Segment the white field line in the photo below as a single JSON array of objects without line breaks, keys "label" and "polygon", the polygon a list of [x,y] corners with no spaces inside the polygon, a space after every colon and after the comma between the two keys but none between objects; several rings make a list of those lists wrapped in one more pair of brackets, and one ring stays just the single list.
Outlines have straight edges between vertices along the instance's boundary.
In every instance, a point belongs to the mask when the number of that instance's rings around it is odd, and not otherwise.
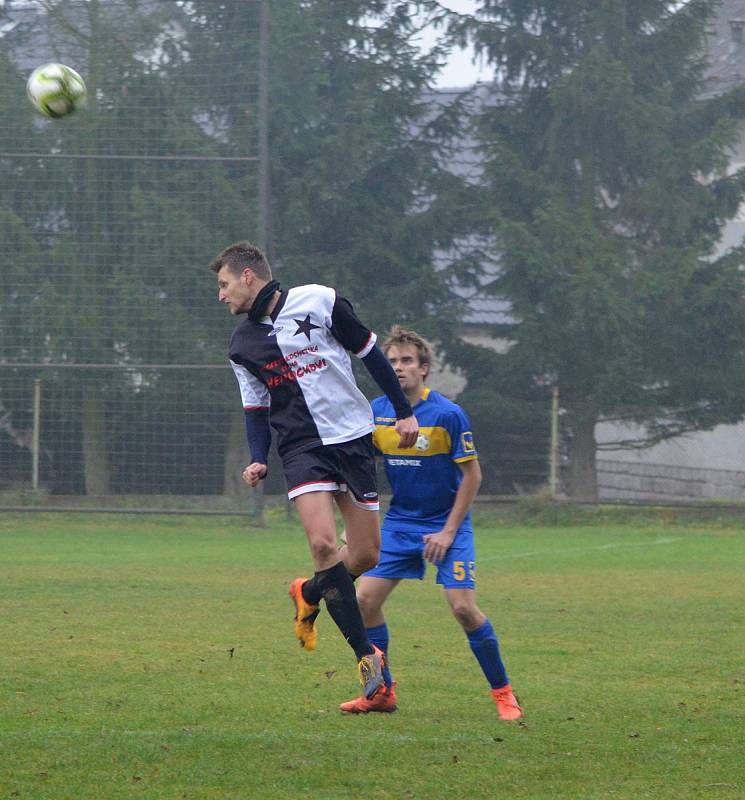
[{"label": "white field line", "polygon": [[478,563],[493,561],[504,561],[537,556],[553,555],[558,556],[568,553],[576,553],[636,547],[646,547],[668,545],[683,540],[684,537],[663,537],[653,541],[631,542],[619,542],[600,545],[528,551],[495,555],[477,558]]}]

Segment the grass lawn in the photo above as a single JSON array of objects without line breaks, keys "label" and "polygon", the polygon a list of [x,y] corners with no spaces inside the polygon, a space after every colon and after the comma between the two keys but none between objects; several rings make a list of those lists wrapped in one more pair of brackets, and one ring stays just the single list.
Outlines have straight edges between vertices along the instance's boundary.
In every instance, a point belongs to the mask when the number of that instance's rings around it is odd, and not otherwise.
[{"label": "grass lawn", "polygon": [[354,658],[324,611],[319,619],[319,650],[303,653],[293,636],[287,582],[308,570],[309,557],[302,529],[277,513],[267,531],[255,531],[236,519],[112,515],[4,514],[0,529],[0,799],[227,798],[430,798],[627,798],[731,800],[745,796],[745,532],[735,526],[647,523],[537,527],[480,520],[477,535],[479,602],[496,627],[511,680],[527,714],[520,724],[499,722],[479,668],[432,577],[400,586],[387,605],[393,671],[398,683],[399,711],[393,715],[344,716],[336,705],[358,694]]}]

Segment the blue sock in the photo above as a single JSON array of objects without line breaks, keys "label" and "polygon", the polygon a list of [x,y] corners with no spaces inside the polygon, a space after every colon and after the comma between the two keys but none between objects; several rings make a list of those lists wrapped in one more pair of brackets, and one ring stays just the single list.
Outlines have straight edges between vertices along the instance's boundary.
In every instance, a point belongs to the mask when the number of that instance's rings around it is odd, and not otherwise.
[{"label": "blue sock", "polygon": [[388,664],[388,657],[389,635],[387,624],[383,623],[382,625],[367,628],[366,630],[370,642],[382,650],[386,658],[386,664],[382,672],[386,687],[391,687],[393,682],[392,676]]},{"label": "blue sock", "polygon": [[465,631],[471,648],[483,672],[492,689],[503,687],[509,683],[504,663],[502,661],[497,637],[490,621],[487,619],[480,627],[472,631]]}]

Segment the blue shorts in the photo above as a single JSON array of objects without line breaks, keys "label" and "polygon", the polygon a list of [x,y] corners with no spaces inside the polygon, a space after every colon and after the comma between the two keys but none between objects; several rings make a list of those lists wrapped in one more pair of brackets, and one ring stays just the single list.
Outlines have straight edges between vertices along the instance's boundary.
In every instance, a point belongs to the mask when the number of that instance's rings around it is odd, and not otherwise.
[{"label": "blue shorts", "polygon": [[[390,528],[383,524],[380,560],[376,567],[364,574],[367,576],[390,579],[423,579],[427,563],[423,558],[424,541],[422,536],[437,531],[402,531]],[[461,527],[458,532],[443,561],[435,565],[437,569],[436,582],[447,589],[458,588],[475,589],[475,552],[473,530]]]}]

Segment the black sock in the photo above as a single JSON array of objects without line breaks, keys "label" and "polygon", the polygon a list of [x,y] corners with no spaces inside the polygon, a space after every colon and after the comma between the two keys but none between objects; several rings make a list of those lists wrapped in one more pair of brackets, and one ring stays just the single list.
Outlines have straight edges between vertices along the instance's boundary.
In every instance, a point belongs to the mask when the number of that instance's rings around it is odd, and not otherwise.
[{"label": "black sock", "polygon": [[[302,595],[306,602],[312,605],[319,605],[322,597],[321,591],[319,587],[317,577],[319,573],[316,573],[315,575],[302,584],[301,591]],[[360,575],[349,573],[352,581],[355,582]]]},{"label": "black sock", "polygon": [[328,569],[317,572],[314,577],[317,585],[325,601],[328,612],[354,651],[358,660],[375,651],[369,641],[356,598],[354,584],[342,561]]},{"label": "black sock", "polygon": [[304,582],[301,587],[301,593],[306,602],[312,605],[319,605],[322,597],[317,578],[320,573],[315,573],[315,575]]}]

